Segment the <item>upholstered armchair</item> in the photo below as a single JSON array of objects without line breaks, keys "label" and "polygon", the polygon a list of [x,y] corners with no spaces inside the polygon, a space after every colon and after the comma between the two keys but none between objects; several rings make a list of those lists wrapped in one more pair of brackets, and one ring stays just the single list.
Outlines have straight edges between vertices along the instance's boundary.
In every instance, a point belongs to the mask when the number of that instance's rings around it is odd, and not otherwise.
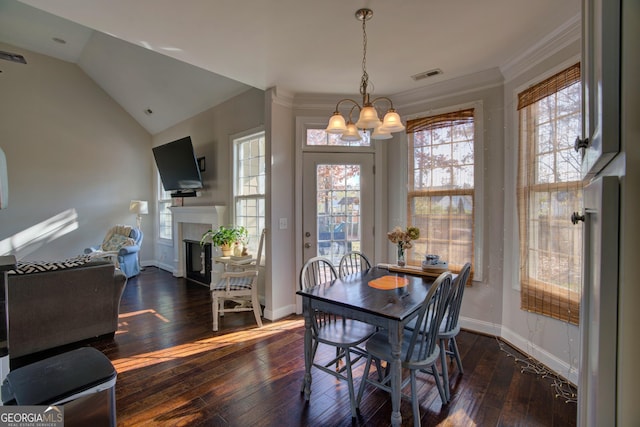
[{"label": "upholstered armchair", "polygon": [[125,275],[128,278],[138,275],[140,271],[139,259],[138,257],[143,238],[143,233],[139,229],[123,225],[117,225],[109,229],[101,245],[84,249],[84,253],[96,257],[111,258],[115,264]]}]

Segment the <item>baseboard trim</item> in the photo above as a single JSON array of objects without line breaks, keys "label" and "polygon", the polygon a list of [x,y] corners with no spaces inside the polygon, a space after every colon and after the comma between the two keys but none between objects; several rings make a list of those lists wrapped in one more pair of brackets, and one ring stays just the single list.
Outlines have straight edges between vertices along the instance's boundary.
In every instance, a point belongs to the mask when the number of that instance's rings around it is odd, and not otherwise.
[{"label": "baseboard trim", "polygon": [[517,350],[541,363],[559,376],[569,381],[575,386],[578,382],[578,366],[572,366],[543,349],[537,345],[530,342],[526,339],[503,325],[466,318],[460,316],[460,327],[470,331],[498,337]]}]

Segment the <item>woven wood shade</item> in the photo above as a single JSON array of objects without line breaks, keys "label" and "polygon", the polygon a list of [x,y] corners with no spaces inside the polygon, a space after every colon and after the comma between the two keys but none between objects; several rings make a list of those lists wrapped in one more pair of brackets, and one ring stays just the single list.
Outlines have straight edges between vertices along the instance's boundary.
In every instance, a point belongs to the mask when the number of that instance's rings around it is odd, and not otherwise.
[{"label": "woven wood shade", "polygon": [[580,68],[577,64],[526,90],[519,94],[520,135],[517,190],[520,248],[521,309],[575,324],[579,323],[582,245],[582,227],[572,225],[569,219],[572,212],[581,211],[582,199],[582,182],[580,178],[580,160],[574,152],[571,141],[581,132],[581,103],[579,86],[570,87],[580,81]]},{"label": "woven wood shade", "polygon": [[522,92],[518,96],[518,105],[517,109],[520,110],[544,98],[554,94],[567,87],[579,81],[580,81],[580,62],[554,75]]},{"label": "woven wood shade", "polygon": [[439,128],[448,127],[457,124],[472,123],[474,116],[474,109],[467,109],[454,112],[447,113],[434,116],[420,118],[407,121],[406,132],[411,133]]}]

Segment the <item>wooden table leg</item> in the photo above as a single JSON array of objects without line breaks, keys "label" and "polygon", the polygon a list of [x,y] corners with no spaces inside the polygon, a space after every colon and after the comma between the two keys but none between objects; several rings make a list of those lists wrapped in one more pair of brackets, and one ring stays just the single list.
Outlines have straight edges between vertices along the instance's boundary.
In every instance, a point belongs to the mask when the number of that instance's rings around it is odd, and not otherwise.
[{"label": "wooden table leg", "polygon": [[303,313],[305,321],[304,348],[305,368],[305,372],[303,386],[303,390],[306,402],[310,400],[311,386],[312,378],[311,374],[312,358],[312,333],[311,328],[312,324],[311,313],[311,305],[308,299],[303,298]]}]

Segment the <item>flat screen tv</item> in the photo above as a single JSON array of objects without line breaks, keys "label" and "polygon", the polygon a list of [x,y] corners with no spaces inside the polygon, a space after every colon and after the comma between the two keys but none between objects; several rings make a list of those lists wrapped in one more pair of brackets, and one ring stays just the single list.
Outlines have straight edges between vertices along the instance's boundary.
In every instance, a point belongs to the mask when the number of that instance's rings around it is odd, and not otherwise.
[{"label": "flat screen tv", "polygon": [[196,190],[204,188],[197,160],[192,145],[191,138],[188,136],[178,140],[162,145],[155,147],[152,149],[164,189],[172,194],[173,197],[191,197],[196,196]]}]

